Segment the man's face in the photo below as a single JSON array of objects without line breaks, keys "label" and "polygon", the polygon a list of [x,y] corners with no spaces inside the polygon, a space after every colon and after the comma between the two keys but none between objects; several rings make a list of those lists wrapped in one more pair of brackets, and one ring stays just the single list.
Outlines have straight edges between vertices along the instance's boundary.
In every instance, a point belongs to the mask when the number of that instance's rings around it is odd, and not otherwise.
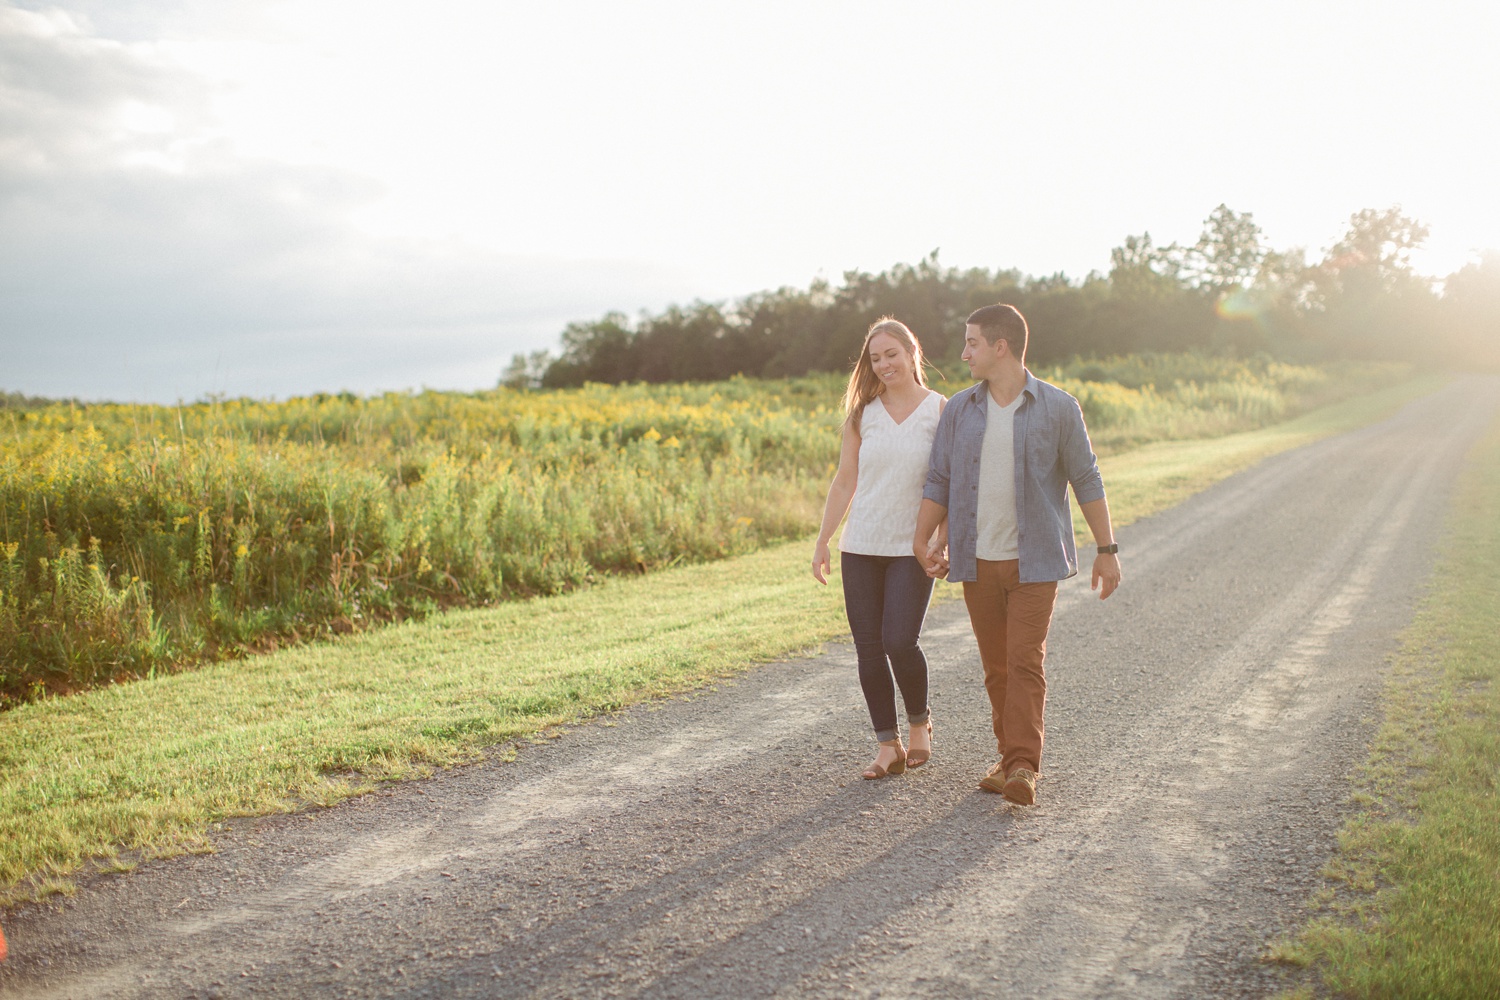
[{"label": "man's face", "polygon": [[969,366],[972,378],[987,379],[998,370],[999,359],[1005,352],[1006,342],[1001,338],[997,338],[993,345],[988,342],[977,325],[967,324],[965,330],[964,350],[961,357]]}]

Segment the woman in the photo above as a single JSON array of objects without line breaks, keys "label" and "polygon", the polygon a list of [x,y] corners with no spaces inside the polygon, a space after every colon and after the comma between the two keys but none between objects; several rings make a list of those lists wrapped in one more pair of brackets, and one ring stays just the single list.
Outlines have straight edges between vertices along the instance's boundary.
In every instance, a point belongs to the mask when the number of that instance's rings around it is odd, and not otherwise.
[{"label": "woman", "polygon": [[[875,760],[861,775],[874,780],[926,763],[931,757],[932,731],[928,702],[927,661],[917,642],[934,583],[911,551],[932,442],[945,398],[926,386],[920,344],[904,324],[885,316],[870,327],[844,396],[845,418],[839,467],[830,487],[812,562],[813,577],[823,584],[831,568],[829,540],[848,511],[848,523],[841,538],[841,571],[848,618],[857,653],[859,677],[880,749]],[[909,720],[909,749],[903,747],[897,724],[894,688],[899,687]]]}]

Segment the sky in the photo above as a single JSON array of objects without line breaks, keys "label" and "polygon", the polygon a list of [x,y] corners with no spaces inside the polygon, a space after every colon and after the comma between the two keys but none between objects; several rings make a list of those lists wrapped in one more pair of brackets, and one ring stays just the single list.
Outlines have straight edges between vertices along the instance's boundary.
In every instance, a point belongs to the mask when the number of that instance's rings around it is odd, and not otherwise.
[{"label": "sky", "polygon": [[943,264],[1086,276],[1131,234],[1191,244],[1217,204],[1253,214],[1270,246],[1321,256],[1360,209],[1398,206],[1432,230],[1415,266],[1439,278],[1500,243],[1500,9],[1485,3],[1314,2],[779,2],[727,5],[682,2],[291,0],[0,0],[0,389],[57,397],[141,401],[493,386],[513,353],[555,348],[566,323],[748,293],[914,262],[936,249]]}]

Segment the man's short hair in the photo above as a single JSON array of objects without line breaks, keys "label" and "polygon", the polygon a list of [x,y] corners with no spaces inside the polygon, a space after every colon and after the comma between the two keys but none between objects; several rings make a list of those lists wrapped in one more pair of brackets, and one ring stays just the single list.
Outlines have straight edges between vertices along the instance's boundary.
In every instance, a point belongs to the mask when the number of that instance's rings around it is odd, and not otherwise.
[{"label": "man's short hair", "polygon": [[993,304],[976,310],[966,319],[966,324],[977,326],[985,340],[992,345],[999,339],[1007,340],[1012,354],[1024,362],[1029,335],[1026,321],[1018,309],[1008,304]]}]

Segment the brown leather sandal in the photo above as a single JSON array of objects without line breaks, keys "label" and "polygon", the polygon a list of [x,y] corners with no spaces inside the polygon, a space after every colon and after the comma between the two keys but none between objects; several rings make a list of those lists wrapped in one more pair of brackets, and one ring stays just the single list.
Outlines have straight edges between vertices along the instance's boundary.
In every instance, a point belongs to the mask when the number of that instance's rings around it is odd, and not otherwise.
[{"label": "brown leather sandal", "polygon": [[910,768],[919,767],[931,760],[933,731],[932,723],[930,719],[922,726],[917,727],[918,730],[925,728],[928,735],[928,746],[926,750],[908,750],[906,760],[906,766]]},{"label": "brown leather sandal", "polygon": [[862,772],[861,777],[867,780],[878,780],[890,775],[898,775],[905,772],[907,765],[907,756],[898,739],[894,741],[880,741],[883,747],[894,746],[898,752],[896,759],[889,766],[882,766],[877,763],[873,763]]}]

